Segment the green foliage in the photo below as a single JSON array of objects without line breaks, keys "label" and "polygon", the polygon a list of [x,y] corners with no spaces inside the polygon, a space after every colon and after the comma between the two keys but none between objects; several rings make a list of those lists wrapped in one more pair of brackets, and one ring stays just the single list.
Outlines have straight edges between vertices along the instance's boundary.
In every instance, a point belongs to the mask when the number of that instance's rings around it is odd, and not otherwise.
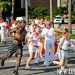
[{"label": "green foliage", "polygon": [[54,12],[55,17],[57,15],[63,15],[64,13],[65,11],[67,15],[68,12],[68,8],[66,7],[59,7],[58,9],[58,6]]},{"label": "green foliage", "polygon": [[45,16],[44,19],[46,19],[50,21],[50,16]]},{"label": "green foliage", "polygon": [[57,7],[54,13],[56,15],[61,15],[62,11],[61,7],[58,8]]},{"label": "green foliage", "polygon": [[0,0],[0,11],[7,11],[9,8],[11,4],[12,3],[8,1],[4,1]]},{"label": "green foliage", "polygon": [[71,39],[75,39],[75,34],[70,34],[69,37]]},{"label": "green foliage", "polygon": [[34,18],[41,16],[45,16],[47,13],[47,9],[44,7],[36,7],[36,9],[35,7],[33,11],[31,11],[31,17]]},{"label": "green foliage", "polygon": [[75,9],[72,13],[72,20],[75,20]]}]

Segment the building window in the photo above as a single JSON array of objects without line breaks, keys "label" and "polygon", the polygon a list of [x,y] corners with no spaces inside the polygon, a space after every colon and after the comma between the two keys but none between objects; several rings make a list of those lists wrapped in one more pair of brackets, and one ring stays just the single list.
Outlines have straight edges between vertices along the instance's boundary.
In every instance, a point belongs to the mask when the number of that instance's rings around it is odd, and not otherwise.
[{"label": "building window", "polygon": [[26,7],[24,6],[25,0],[21,0],[21,8],[22,8]]},{"label": "building window", "polygon": [[30,8],[31,4],[31,0],[28,0],[28,5]]},{"label": "building window", "polygon": [[[25,0],[21,0],[21,8],[25,8]],[[31,0],[27,0],[28,1],[28,5],[30,8],[31,4]]]}]

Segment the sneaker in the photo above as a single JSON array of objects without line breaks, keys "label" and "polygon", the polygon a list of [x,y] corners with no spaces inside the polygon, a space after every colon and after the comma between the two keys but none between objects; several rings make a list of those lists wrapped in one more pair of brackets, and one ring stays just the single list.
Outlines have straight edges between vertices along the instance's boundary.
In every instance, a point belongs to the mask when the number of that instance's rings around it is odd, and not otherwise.
[{"label": "sneaker", "polygon": [[58,73],[58,74],[63,75],[64,75],[64,71],[63,71],[60,69]]},{"label": "sneaker", "polygon": [[25,68],[26,69],[31,69],[30,66],[26,65]]},{"label": "sneaker", "polygon": [[4,61],[5,60],[1,59],[1,64],[2,68],[4,65]]},{"label": "sneaker", "polygon": [[53,62],[54,61],[50,61],[49,65],[54,65]]},{"label": "sneaker", "polygon": [[34,64],[39,64],[39,60],[37,59],[35,59],[34,62]]},{"label": "sneaker", "polygon": [[48,65],[50,64],[45,64],[44,62],[43,66],[46,67],[50,66]]},{"label": "sneaker", "polygon": [[13,75],[18,75],[18,70],[14,70],[13,73]]},{"label": "sneaker", "polygon": [[43,66],[49,66],[49,62],[44,62]]}]

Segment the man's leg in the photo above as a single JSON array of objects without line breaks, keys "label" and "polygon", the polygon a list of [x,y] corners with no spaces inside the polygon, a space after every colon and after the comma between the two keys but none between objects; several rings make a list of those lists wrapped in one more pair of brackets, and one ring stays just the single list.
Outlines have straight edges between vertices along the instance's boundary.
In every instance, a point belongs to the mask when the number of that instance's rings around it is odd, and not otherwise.
[{"label": "man's leg", "polygon": [[15,68],[17,71],[19,67],[21,62],[21,58],[22,56],[21,55],[17,55],[16,64]]},{"label": "man's leg", "polygon": [[53,61],[54,59],[54,43],[50,43],[50,58],[49,56],[50,59],[48,60]]},{"label": "man's leg", "polygon": [[45,44],[45,54],[44,65],[48,66],[49,64],[49,41],[46,41]]},{"label": "man's leg", "polygon": [[13,72],[14,75],[18,74],[18,70],[20,65],[22,56],[21,55],[17,55],[16,63],[15,70]]},{"label": "man's leg", "polygon": [[7,53],[5,54],[4,55],[1,60],[1,66],[5,66],[4,65],[5,60],[9,58]]},{"label": "man's leg", "polygon": [[5,66],[4,65],[5,60],[6,60],[12,56],[14,52],[10,52],[9,54],[9,52],[5,54],[4,55],[1,60],[1,66]]},{"label": "man's leg", "polygon": [[8,52],[5,54],[4,55],[1,60],[1,66],[5,66],[4,65],[5,60],[9,58],[15,53],[14,46],[12,45],[11,44],[8,48]]},{"label": "man's leg", "polygon": [[22,47],[19,48],[17,45],[16,50],[16,55],[17,57],[16,61],[15,70],[14,69],[13,74],[16,74],[14,75],[18,74],[18,70],[20,65],[22,56],[22,51],[23,53]]}]

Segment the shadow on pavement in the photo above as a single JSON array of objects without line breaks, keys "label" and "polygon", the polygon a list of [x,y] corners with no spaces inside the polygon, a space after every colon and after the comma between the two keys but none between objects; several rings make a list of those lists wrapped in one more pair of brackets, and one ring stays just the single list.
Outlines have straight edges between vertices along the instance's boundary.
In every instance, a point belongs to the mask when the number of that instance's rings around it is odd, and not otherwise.
[{"label": "shadow on pavement", "polygon": [[9,69],[15,68],[15,66],[10,66],[6,67],[0,67],[0,70]]}]

